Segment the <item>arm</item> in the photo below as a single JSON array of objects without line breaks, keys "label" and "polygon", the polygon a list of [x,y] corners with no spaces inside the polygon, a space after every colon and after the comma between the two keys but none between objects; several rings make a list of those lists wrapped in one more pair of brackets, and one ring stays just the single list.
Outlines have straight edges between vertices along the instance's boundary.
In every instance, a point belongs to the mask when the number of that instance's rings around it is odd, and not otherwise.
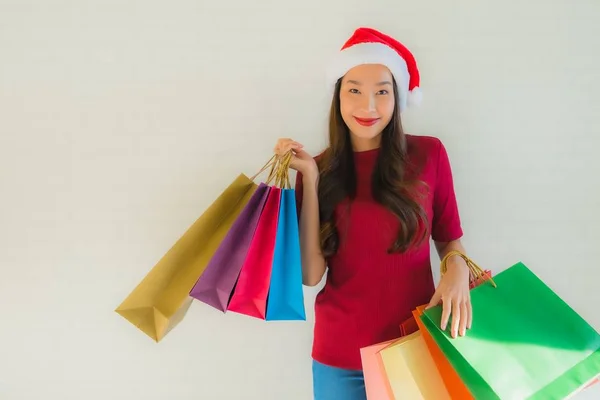
[{"label": "arm", "polygon": [[319,178],[318,171],[307,175],[297,174],[296,188],[301,205],[300,210],[299,228],[303,278],[303,284],[307,286],[315,286],[321,281],[326,269],[326,263],[321,251],[320,242],[320,229],[319,208],[317,191]]},{"label": "arm", "polygon": [[[459,251],[466,256],[466,251],[460,239],[463,233],[461,225],[460,219],[449,158],[445,148],[441,142],[439,142],[437,154],[438,161],[437,170],[437,178],[434,202],[434,213],[433,230],[432,235],[440,261],[450,252],[454,250]],[[467,265],[463,258],[457,255],[449,258],[446,265],[449,269],[458,266],[468,269]]]},{"label": "arm", "polygon": [[[448,156],[444,147],[440,142],[438,148],[438,164],[433,206],[434,210],[434,216],[432,226],[432,237],[441,260],[451,251],[456,250],[465,255],[465,250],[460,240],[463,235],[454,188],[451,168]],[[428,306],[432,307],[442,301],[443,309],[440,324],[441,329],[445,330],[452,313],[452,320],[451,333],[452,337],[462,336],[466,333],[466,329],[471,327],[472,319],[472,308],[470,303],[469,284],[469,269],[464,259],[459,256],[452,256],[446,263],[447,269],[440,282]]]}]

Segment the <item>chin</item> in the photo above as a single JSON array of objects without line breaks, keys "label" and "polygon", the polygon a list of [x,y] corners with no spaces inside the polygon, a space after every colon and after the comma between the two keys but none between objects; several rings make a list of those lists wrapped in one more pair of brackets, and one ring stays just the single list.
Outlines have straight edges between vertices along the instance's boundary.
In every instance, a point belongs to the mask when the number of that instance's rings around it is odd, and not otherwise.
[{"label": "chin", "polygon": [[374,139],[380,136],[383,130],[379,123],[373,126],[367,127],[357,124],[352,124],[348,126],[351,134],[357,138],[365,140]]}]

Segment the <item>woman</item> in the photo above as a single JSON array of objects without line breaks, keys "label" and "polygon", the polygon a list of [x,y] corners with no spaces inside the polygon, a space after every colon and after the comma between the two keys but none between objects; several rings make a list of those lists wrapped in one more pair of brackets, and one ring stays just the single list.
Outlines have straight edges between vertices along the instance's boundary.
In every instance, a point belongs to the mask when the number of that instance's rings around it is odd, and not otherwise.
[{"label": "woman", "polygon": [[366,399],[359,348],[399,337],[399,324],[410,317],[414,307],[428,303],[430,307],[443,302],[442,330],[446,328],[451,314],[451,336],[464,335],[471,324],[468,266],[459,255],[448,259],[448,268],[436,291],[432,274],[429,238],[433,239],[440,258],[452,250],[464,251],[460,241],[462,232],[448,156],[442,143],[434,137],[407,135],[403,131],[399,114],[418,97],[419,75],[414,58],[406,48],[390,37],[372,29],[359,28],[342,48],[331,68],[331,82],[334,92],[330,113],[329,146],[315,159],[304,151],[302,144],[290,139],[280,139],[275,146],[276,154],[283,155],[290,151],[294,154],[291,167],[297,171],[296,184],[302,256],[303,282],[309,286],[317,285],[328,270],[325,286],[316,298],[313,355],[313,384],[315,400]]}]

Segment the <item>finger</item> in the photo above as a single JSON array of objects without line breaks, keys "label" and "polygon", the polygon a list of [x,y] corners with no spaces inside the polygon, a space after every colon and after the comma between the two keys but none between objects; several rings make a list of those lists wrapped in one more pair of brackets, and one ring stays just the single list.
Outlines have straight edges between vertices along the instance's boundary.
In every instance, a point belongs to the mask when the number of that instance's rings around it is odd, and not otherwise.
[{"label": "finger", "polygon": [[439,304],[440,300],[441,300],[441,296],[440,292],[436,290],[431,299],[429,303],[426,307],[426,309],[432,308],[433,307]]},{"label": "finger", "polygon": [[289,138],[281,138],[277,140],[275,147],[277,149],[282,149],[292,144],[300,145],[301,144]]},{"label": "finger", "polygon": [[275,153],[280,156],[285,154],[292,150],[298,150],[302,148],[292,142],[291,142],[276,146],[274,150]]},{"label": "finger", "polygon": [[464,336],[466,332],[467,323],[468,317],[468,311],[467,302],[463,300],[460,304],[460,311],[461,317],[459,325],[459,332],[460,336]]},{"label": "finger", "polygon": [[297,151],[298,150],[302,149],[302,145],[293,141],[291,141],[287,143],[286,144],[283,148],[282,154],[285,154],[293,150]]},{"label": "finger", "polygon": [[451,311],[451,307],[452,307],[451,303],[449,299],[447,300],[442,299],[443,308],[442,310],[441,325],[440,325],[442,330],[446,330]]},{"label": "finger", "polygon": [[455,301],[452,301],[452,314],[451,335],[454,339],[455,338],[457,337],[458,327],[459,329],[459,324],[461,320],[461,308],[459,302]]},{"label": "finger", "polygon": [[284,146],[290,139],[284,138],[279,138],[276,143],[275,146],[276,149],[278,149]]},{"label": "finger", "polygon": [[471,329],[472,325],[473,315],[472,305],[470,299],[467,302],[467,329]]}]

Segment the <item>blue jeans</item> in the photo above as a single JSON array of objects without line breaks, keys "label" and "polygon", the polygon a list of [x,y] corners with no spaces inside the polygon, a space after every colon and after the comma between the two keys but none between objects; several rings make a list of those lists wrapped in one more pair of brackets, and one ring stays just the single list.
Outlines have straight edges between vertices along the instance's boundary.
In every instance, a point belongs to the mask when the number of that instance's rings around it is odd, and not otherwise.
[{"label": "blue jeans", "polygon": [[364,376],[362,371],[341,369],[325,365],[313,360],[312,368],[313,376],[313,382],[314,400],[366,400],[366,393],[365,389]]}]

